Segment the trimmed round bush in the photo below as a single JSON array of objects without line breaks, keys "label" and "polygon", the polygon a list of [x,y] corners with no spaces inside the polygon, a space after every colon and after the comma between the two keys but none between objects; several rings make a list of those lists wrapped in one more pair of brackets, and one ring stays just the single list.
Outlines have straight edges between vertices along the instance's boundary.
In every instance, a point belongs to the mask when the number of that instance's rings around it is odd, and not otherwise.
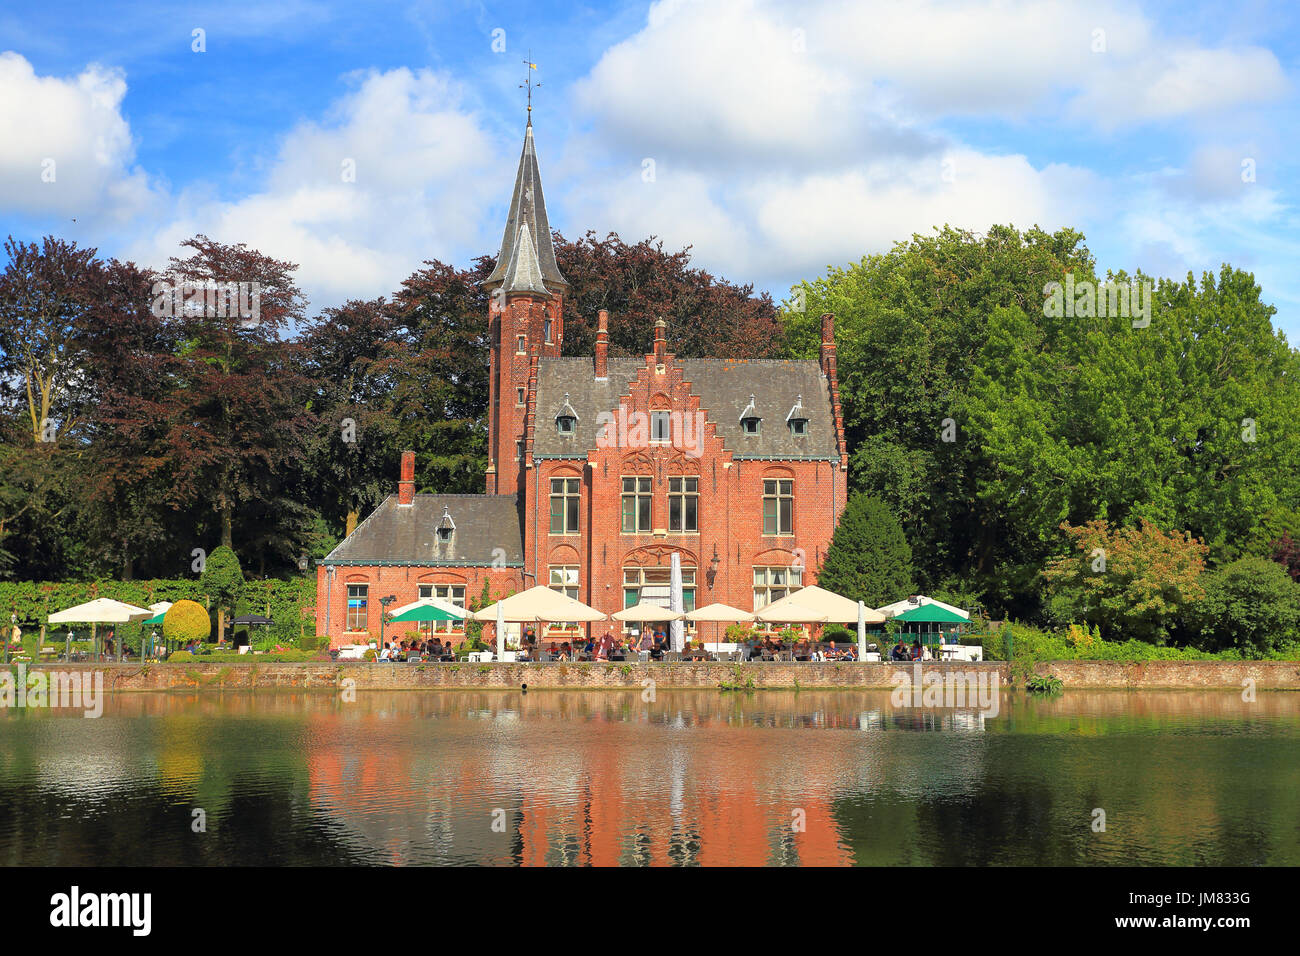
[{"label": "trimmed round bush", "polygon": [[211,621],[207,609],[197,602],[189,600],[178,601],[166,612],[163,622],[163,634],[165,639],[185,643],[196,640],[204,642],[211,634]]}]

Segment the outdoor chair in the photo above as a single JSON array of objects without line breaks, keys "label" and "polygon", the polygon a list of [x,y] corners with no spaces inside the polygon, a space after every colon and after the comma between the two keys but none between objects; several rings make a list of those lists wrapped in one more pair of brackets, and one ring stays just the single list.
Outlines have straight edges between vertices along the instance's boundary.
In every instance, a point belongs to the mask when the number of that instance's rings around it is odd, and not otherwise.
[{"label": "outdoor chair", "polygon": [[410,655],[407,659],[407,663],[423,663],[423,658],[419,655]]},{"label": "outdoor chair", "polygon": [[663,655],[663,660],[666,662],[679,662],[682,660],[682,656],[681,652],[671,651],[666,651]]}]

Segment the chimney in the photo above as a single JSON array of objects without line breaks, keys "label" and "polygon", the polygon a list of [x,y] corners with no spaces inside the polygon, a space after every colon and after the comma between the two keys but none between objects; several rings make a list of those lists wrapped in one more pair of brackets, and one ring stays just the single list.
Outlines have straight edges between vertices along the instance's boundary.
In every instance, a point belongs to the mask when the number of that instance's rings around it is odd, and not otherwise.
[{"label": "chimney", "polygon": [[666,330],[666,322],[660,317],[656,322],[654,328],[654,353],[656,365],[665,365],[666,340],[665,338]]},{"label": "chimney", "polygon": [[836,348],[834,340],[834,313],[827,312],[821,315],[821,347],[820,354],[822,370],[829,376],[834,374],[836,358]]},{"label": "chimney", "polygon": [[402,453],[400,479],[398,486],[398,504],[406,506],[412,505],[415,492],[414,472],[415,466],[415,456],[413,450],[407,450]]},{"label": "chimney", "polygon": [[600,379],[608,378],[608,311],[603,309],[598,312],[598,327],[596,337],[594,367],[595,365],[595,378]]}]

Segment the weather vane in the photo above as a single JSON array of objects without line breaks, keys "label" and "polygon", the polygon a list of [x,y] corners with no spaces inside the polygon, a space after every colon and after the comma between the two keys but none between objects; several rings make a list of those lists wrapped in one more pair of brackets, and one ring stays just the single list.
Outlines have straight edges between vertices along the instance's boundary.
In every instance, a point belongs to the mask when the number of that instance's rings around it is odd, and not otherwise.
[{"label": "weather vane", "polygon": [[541,83],[533,84],[531,81],[531,71],[537,69],[537,64],[531,61],[531,51],[530,49],[528,58],[523,61],[526,65],[526,80],[525,84],[519,84],[520,88],[526,88],[527,94],[528,123],[531,125],[531,93],[533,86],[540,87]]}]

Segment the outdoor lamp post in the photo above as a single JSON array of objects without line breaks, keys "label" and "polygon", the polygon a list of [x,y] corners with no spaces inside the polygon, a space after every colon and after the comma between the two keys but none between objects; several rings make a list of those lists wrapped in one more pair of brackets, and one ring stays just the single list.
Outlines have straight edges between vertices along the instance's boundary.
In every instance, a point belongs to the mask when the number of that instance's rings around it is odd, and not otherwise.
[{"label": "outdoor lamp post", "polygon": [[378,661],[379,655],[382,651],[384,647],[384,631],[386,620],[387,607],[396,600],[395,595],[389,595],[378,599],[381,606],[381,629],[379,645],[376,651],[376,661]]}]

